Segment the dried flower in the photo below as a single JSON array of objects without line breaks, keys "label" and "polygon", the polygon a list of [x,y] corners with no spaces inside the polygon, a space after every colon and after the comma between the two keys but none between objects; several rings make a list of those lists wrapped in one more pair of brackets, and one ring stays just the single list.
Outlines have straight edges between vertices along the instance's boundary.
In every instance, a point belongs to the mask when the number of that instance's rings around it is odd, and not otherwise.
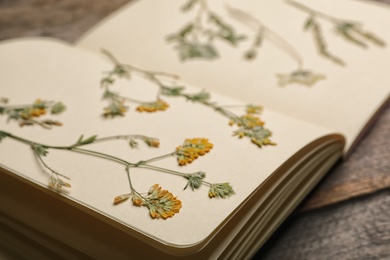
[{"label": "dried flower", "polygon": [[207,153],[212,149],[213,145],[213,144],[208,141],[208,139],[204,138],[194,138],[192,139],[186,139],[182,145],[176,148],[176,153],[178,163],[180,166],[187,165],[185,164],[190,163],[201,155],[203,155]]},{"label": "dried flower", "polygon": [[175,43],[175,48],[178,52],[180,60],[183,61],[194,59],[212,60],[218,58],[219,55],[214,43],[217,39],[218,40],[228,43],[233,46],[237,46],[239,42],[247,38],[243,35],[237,34],[232,26],[228,24],[208,7],[206,0],[199,1],[189,0],[181,10],[187,12],[197,7],[198,9],[194,18],[194,19],[185,25],[175,33],[167,36],[166,39],[169,43]]},{"label": "dried flower", "polygon": [[205,172],[195,172],[197,173],[189,174],[185,177],[188,179],[187,185],[184,187],[184,191],[189,185],[193,191],[194,190],[200,187],[202,183],[202,181],[205,177]]},{"label": "dried flower", "polygon": [[142,103],[142,104],[138,106],[136,110],[140,112],[149,112],[162,111],[166,110],[169,106],[167,103],[160,99],[154,102],[146,103]]},{"label": "dried flower", "polygon": [[294,83],[304,85],[309,87],[315,84],[319,81],[325,79],[325,76],[321,74],[314,73],[308,70],[297,70],[287,74],[278,74],[276,75],[279,80],[279,86],[283,86]]},{"label": "dried flower", "polygon": [[313,34],[315,43],[319,52],[323,57],[327,58],[337,64],[341,65],[345,65],[344,61],[331,53],[328,49],[324,37],[320,24],[317,20],[317,17],[328,21],[333,24],[336,33],[342,36],[346,41],[357,45],[364,48],[368,48],[368,44],[365,42],[370,42],[380,47],[385,47],[386,45],[385,41],[379,38],[379,37],[368,31],[365,31],[360,23],[351,22],[343,20],[315,10],[296,1],[288,0],[287,3],[309,14],[309,18],[305,21],[304,30],[310,30]]},{"label": "dried flower", "polygon": [[65,187],[69,188],[72,186],[68,183],[61,180],[58,176],[54,177],[53,174],[49,180],[49,187],[52,188],[59,188],[59,189],[63,187]]},{"label": "dried flower", "polygon": [[60,102],[55,103],[48,101],[44,101],[38,98],[34,103],[29,105],[9,106],[0,106],[0,114],[8,114],[8,120],[17,120],[20,126],[30,126],[36,124],[41,126],[49,130],[52,126],[61,126],[63,123],[49,119],[41,120],[36,119],[46,114],[49,108],[51,114],[59,114],[65,110],[65,106]]},{"label": "dried flower", "polygon": [[134,206],[138,206],[139,207],[143,205],[143,199],[137,194],[133,193],[132,196],[132,202]]},{"label": "dried flower", "polygon": [[153,219],[156,218],[161,218],[166,219],[172,217],[180,211],[182,204],[180,200],[173,196],[173,194],[166,190],[163,190],[158,184],[154,184],[149,190],[147,198],[144,198],[144,202],[143,205],[148,206],[150,215]]},{"label": "dried flower", "polygon": [[114,204],[116,205],[121,203],[125,201],[131,197],[131,194],[121,194],[123,195],[116,196],[114,199]]},{"label": "dried flower", "polygon": [[244,115],[239,118],[238,125],[247,128],[253,128],[257,126],[262,126],[264,125],[264,121],[262,121],[259,117],[255,116],[252,114],[248,114]]},{"label": "dried flower", "polygon": [[246,111],[249,114],[259,114],[263,111],[263,107],[261,106],[249,104],[248,106],[247,104]]},{"label": "dried flower", "polygon": [[229,183],[218,183],[216,184],[211,184],[208,195],[209,195],[210,198],[226,198],[234,194],[236,194],[235,193],[232,187]]},{"label": "dried flower", "polygon": [[123,116],[126,111],[127,111],[128,107],[124,105],[124,101],[122,100],[114,100],[108,105],[110,106],[105,107],[104,110],[103,116],[106,117],[112,117],[119,116]]},{"label": "dried flower", "polygon": [[146,144],[151,147],[157,147],[155,148],[159,147],[160,143],[158,139],[156,138],[146,138],[145,141]]},{"label": "dried flower", "polygon": [[[198,189],[202,185],[210,186],[209,197],[227,197],[234,194],[232,187],[228,183],[216,184],[211,184],[203,180],[205,177],[205,173],[201,171],[193,173],[186,173],[149,164],[152,162],[177,155],[177,151],[171,153],[145,160],[138,161],[137,163],[133,163],[104,152],[79,148],[94,143],[119,139],[127,141],[137,139],[150,143],[151,146],[158,146],[159,142],[158,139],[140,135],[120,135],[98,138],[96,134],[85,138],[82,134],[73,144],[66,146],[53,146],[45,144],[41,144],[0,130],[0,141],[5,138],[10,138],[22,143],[27,144],[31,147],[36,157],[44,169],[51,172],[49,183],[49,187],[57,190],[63,187],[71,187],[71,185],[61,179],[69,179],[68,177],[56,171],[47,164],[44,159],[50,150],[66,150],[72,152],[81,153],[99,158],[103,158],[120,164],[124,166],[126,171],[130,188],[130,193],[120,195],[115,197],[113,203],[117,205],[131,198],[133,205],[139,207],[144,206],[148,208],[150,216],[154,219],[159,218],[166,219],[172,217],[181,210],[182,202],[170,192],[161,188],[158,184],[153,185],[149,190],[146,196],[142,195],[134,189],[131,178],[130,171],[133,168],[143,168],[170,174],[186,178],[188,181],[184,189],[190,186],[192,190]],[[195,138],[193,139],[186,139],[182,146],[178,147],[178,151],[185,152],[194,153],[198,156],[206,153],[214,146],[204,138]],[[137,145],[133,143],[133,146]]]},{"label": "dried flower", "polygon": [[272,132],[262,126],[255,126],[257,127],[249,128],[241,128],[235,131],[233,135],[235,135],[241,138],[245,136],[250,138],[252,142],[253,143],[257,145],[258,147],[262,147],[264,145],[277,145],[269,139],[272,135]]}]

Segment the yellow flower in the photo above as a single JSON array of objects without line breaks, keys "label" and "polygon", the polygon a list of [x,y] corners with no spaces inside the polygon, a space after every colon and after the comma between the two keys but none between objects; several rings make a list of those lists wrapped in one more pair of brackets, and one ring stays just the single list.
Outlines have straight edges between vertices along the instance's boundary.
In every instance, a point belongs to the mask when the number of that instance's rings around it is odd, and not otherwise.
[{"label": "yellow flower", "polygon": [[252,114],[247,114],[240,117],[236,120],[236,124],[237,122],[238,126],[241,126],[247,129],[250,129],[255,127],[262,126],[264,125],[264,121],[263,121],[258,117]]},{"label": "yellow flower", "polygon": [[158,139],[154,138],[147,138],[145,141],[146,144],[150,147],[157,147],[155,148],[159,147],[160,143]]},{"label": "yellow flower", "polygon": [[133,205],[138,206],[139,206],[139,207],[143,205],[143,201],[141,197],[137,195],[133,194],[132,199]]},{"label": "yellow flower", "polygon": [[169,106],[167,103],[159,99],[155,102],[149,103],[142,103],[142,104],[138,106],[136,110],[140,112],[149,112],[162,111],[166,110]]},{"label": "yellow flower", "polygon": [[251,105],[247,105],[246,110],[247,113],[250,114],[260,114],[262,112],[263,108],[262,106]]},{"label": "yellow flower", "polygon": [[70,188],[71,186],[70,184],[64,181],[57,177],[51,176],[49,180],[49,187],[54,189],[56,188],[61,189],[59,188],[65,187]]},{"label": "yellow flower", "polygon": [[195,138],[191,139],[186,139],[182,145],[176,148],[176,153],[178,164],[181,166],[188,164],[186,163],[191,163],[191,162],[199,157],[199,155],[203,155],[207,153],[213,148],[213,144],[208,141],[208,139],[204,138]]},{"label": "yellow flower", "polygon": [[166,190],[163,190],[158,184],[154,184],[150,189],[148,193],[148,197],[146,198],[146,202],[144,205],[148,207],[150,215],[153,219],[156,218],[161,218],[166,219],[172,217],[180,211],[182,205],[181,201],[176,198],[173,194]]},{"label": "yellow flower", "polygon": [[130,198],[131,194],[121,194],[123,195],[116,196],[114,199],[114,204],[116,205],[125,201],[129,198]]}]

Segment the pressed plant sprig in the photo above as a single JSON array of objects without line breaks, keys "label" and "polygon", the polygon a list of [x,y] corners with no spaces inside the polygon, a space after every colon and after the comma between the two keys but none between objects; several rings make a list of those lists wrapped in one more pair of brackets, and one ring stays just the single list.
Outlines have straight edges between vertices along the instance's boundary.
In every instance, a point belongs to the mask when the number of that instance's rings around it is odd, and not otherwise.
[{"label": "pressed plant sprig", "polygon": [[[139,104],[136,110],[140,112],[146,111],[153,112],[167,109],[169,105],[162,100],[161,96],[176,97],[181,97],[193,102],[205,105],[229,119],[231,125],[236,125],[240,128],[233,134],[241,138],[245,136],[250,138],[257,146],[261,147],[264,145],[275,145],[270,139],[272,132],[264,127],[264,122],[254,114],[259,114],[259,110],[254,109],[255,105],[248,105],[245,107],[250,108],[245,116],[239,116],[226,108],[228,107],[219,105],[215,102],[211,102],[211,94],[203,90],[197,93],[185,93],[185,87],[174,84],[169,85],[165,83],[164,79],[168,78],[177,80],[178,76],[162,72],[154,72],[148,71],[126,64],[120,62],[107,50],[102,51],[114,63],[114,68],[109,72],[107,76],[102,79],[101,84],[104,89],[103,99],[109,99],[110,105],[104,109],[104,116],[108,117],[123,116],[127,109],[125,102],[134,102]],[[137,73],[152,82],[157,86],[156,96],[156,100],[147,102],[143,101],[135,100],[131,98],[123,96],[119,93],[113,92],[109,89],[115,82],[117,78],[126,77],[128,80],[133,73]],[[248,123],[255,120],[256,124]]]},{"label": "pressed plant sprig", "polygon": [[144,142],[148,147],[159,147],[159,139],[140,135],[122,135],[100,138],[95,135],[87,138],[81,137],[72,144],[67,146],[57,146],[44,144],[32,141],[0,130],[0,141],[5,138],[10,138],[30,146],[41,165],[50,173],[49,183],[49,187],[59,189],[63,187],[70,188],[69,177],[55,170],[43,159],[49,154],[50,150],[63,150],[87,155],[111,161],[123,165],[125,169],[131,192],[114,197],[114,204],[119,204],[130,198],[134,206],[144,206],[148,208],[150,216],[154,219],[159,218],[166,219],[172,217],[179,212],[182,206],[182,202],[170,192],[161,188],[159,184],[153,185],[148,191],[146,196],[136,190],[132,182],[131,177],[130,170],[136,168],[141,168],[170,174],[185,178],[188,181],[184,188],[191,187],[192,191],[203,185],[208,186],[209,190],[208,194],[210,198],[220,197],[225,198],[235,194],[232,186],[228,183],[210,183],[204,180],[206,174],[202,171],[191,173],[186,173],[152,165],[152,162],[166,158],[173,157],[177,158],[179,165],[183,165],[191,162],[200,156],[208,153],[213,146],[206,138],[200,138],[186,139],[184,143],[171,153],[161,156],[137,162],[131,162],[110,154],[84,148],[86,146],[94,143],[105,142],[115,140],[126,140],[132,149],[137,146],[139,140]]},{"label": "pressed plant sprig", "polygon": [[267,39],[294,60],[298,67],[290,73],[284,74],[275,74],[279,81],[279,85],[282,86],[295,83],[307,86],[313,86],[319,81],[325,79],[325,76],[321,74],[310,71],[312,70],[304,69],[302,56],[290,43],[267,26],[257,18],[247,12],[228,6],[227,8],[231,16],[241,22],[248,26],[255,31],[252,43],[249,49],[244,54],[244,58],[248,60],[252,60],[256,58],[258,51],[261,47],[264,40]]},{"label": "pressed plant sprig", "polygon": [[63,124],[61,122],[49,119],[37,119],[48,113],[54,115],[62,113],[66,109],[65,105],[61,102],[45,101],[38,98],[33,104],[17,105],[7,105],[8,99],[4,98],[0,98],[0,103],[4,103],[4,105],[0,105],[0,115],[4,114],[8,116],[8,121],[14,120],[18,122],[20,126],[25,126],[38,125],[46,129],[50,129],[54,126],[60,126]]},{"label": "pressed plant sprig", "polygon": [[237,34],[232,26],[228,24],[214,12],[210,10],[207,0],[188,0],[181,8],[181,12],[188,12],[195,9],[196,14],[193,20],[189,22],[177,32],[167,36],[166,40],[170,43],[175,43],[175,48],[178,52],[180,60],[183,61],[194,59],[206,59],[211,60],[217,58],[219,55],[214,43],[217,39],[228,43],[233,46],[237,46],[239,42],[247,38],[243,35]]},{"label": "pressed plant sprig", "polygon": [[[169,107],[167,103],[160,98],[163,91],[169,88],[171,91],[180,90],[182,86],[167,85],[162,81],[165,79],[173,80],[178,79],[178,76],[164,72],[148,71],[129,64],[125,64],[118,61],[109,51],[102,49],[102,53],[109,58],[114,65],[114,68],[110,71],[107,74],[101,81],[101,86],[104,90],[103,99],[108,100],[109,104],[104,110],[104,116],[107,117],[123,116],[126,111],[127,113],[128,107],[124,104],[127,102],[138,103],[137,111],[144,112],[152,112],[165,110]],[[130,80],[133,74],[143,77],[155,84],[158,87],[156,93],[156,100],[138,100],[124,96],[119,93],[111,91],[110,87],[114,84],[117,79],[123,78]]]},{"label": "pressed plant sprig", "polygon": [[337,64],[342,66],[346,64],[343,60],[329,51],[319,19],[325,20],[331,23],[334,27],[335,32],[348,42],[364,48],[368,48],[368,42],[380,47],[385,47],[386,43],[380,38],[371,32],[364,30],[362,24],[358,22],[349,21],[338,18],[313,9],[298,2],[290,0],[286,0],[288,4],[301,10],[309,14],[309,17],[305,20],[304,29],[312,32],[317,49],[321,55]]}]

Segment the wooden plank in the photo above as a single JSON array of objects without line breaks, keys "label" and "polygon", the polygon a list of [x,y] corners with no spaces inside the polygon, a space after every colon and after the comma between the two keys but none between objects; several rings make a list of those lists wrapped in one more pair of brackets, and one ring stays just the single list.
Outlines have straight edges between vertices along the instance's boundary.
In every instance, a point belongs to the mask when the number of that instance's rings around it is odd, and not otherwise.
[{"label": "wooden plank", "polygon": [[364,197],[357,198],[320,209],[296,214],[289,219],[255,256],[254,259],[261,259],[265,260],[272,259],[314,259],[318,260],[327,259],[390,259],[390,188]]},{"label": "wooden plank", "polygon": [[378,120],[347,160],[339,163],[325,178],[320,184],[311,194],[303,204],[301,210],[307,210],[320,207],[342,201],[354,197],[372,193],[385,188],[390,187],[390,103],[378,119]]}]

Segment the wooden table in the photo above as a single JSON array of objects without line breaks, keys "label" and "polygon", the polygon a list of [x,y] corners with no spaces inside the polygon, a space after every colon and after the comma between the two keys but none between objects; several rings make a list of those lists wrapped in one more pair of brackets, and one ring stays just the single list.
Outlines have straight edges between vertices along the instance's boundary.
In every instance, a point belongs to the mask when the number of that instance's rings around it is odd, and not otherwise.
[{"label": "wooden table", "polygon": [[[268,259],[390,259],[390,105],[388,105],[376,123],[367,134],[348,160],[340,163],[335,167],[305,201],[257,254],[255,258]],[[0,40],[24,36],[47,36],[59,38],[71,42],[75,41],[80,35],[101,19],[131,0],[92,1],[88,0],[0,0]],[[390,4],[390,0],[380,0],[384,2]]]}]

